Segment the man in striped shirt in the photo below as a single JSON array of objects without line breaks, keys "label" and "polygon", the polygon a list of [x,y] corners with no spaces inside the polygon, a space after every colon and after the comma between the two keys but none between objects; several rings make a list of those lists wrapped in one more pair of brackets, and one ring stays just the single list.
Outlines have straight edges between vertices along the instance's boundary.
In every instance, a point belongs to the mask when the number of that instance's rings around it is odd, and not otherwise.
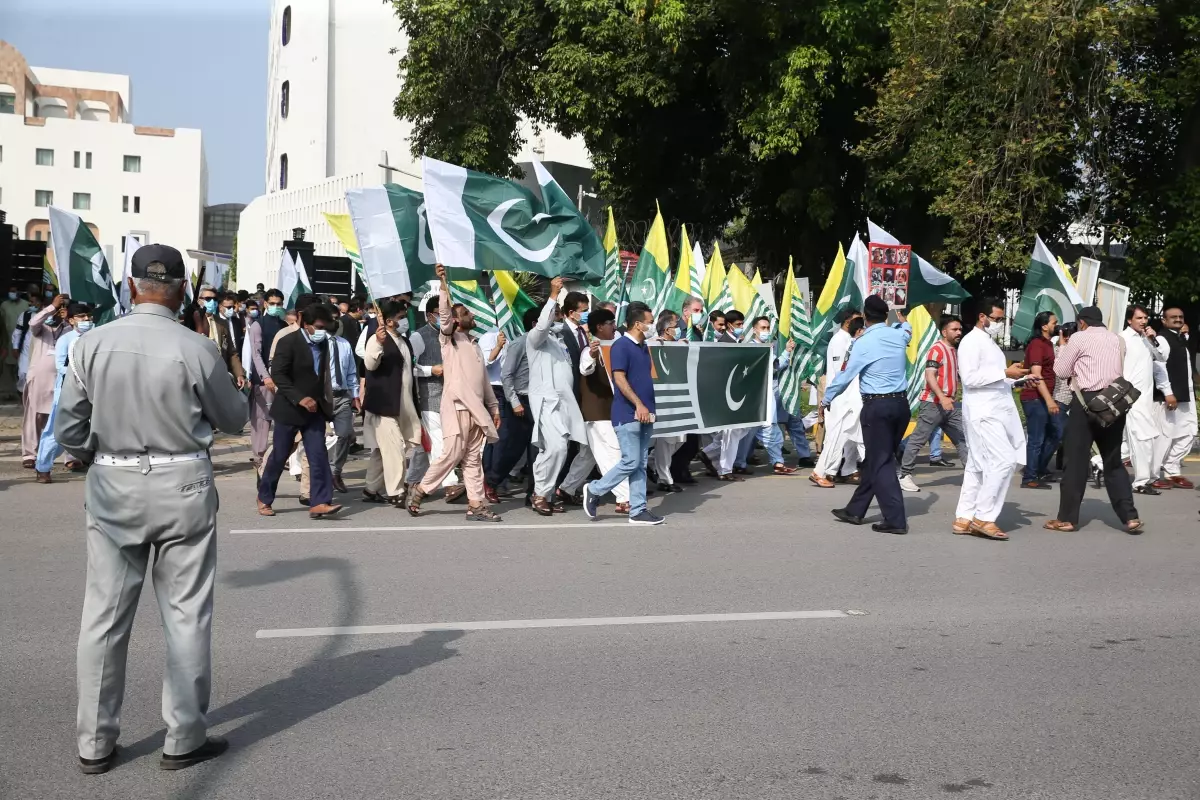
[{"label": "man in striped shirt", "polygon": [[912,477],[919,451],[929,440],[934,431],[940,428],[950,437],[964,463],[967,456],[967,445],[962,424],[961,414],[954,401],[958,388],[958,368],[956,346],[962,335],[962,324],[958,316],[944,315],[940,318],[941,339],[932,346],[926,358],[925,371],[926,386],[920,397],[920,404],[916,426],[907,443],[901,463],[900,487],[907,492],[921,491]]}]

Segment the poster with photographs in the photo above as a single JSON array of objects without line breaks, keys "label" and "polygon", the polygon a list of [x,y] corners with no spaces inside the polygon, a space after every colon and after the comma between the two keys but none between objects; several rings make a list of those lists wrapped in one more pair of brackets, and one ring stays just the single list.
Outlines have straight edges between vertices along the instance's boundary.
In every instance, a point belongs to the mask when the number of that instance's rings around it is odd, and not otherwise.
[{"label": "poster with photographs", "polygon": [[869,245],[870,260],[869,279],[869,293],[882,297],[894,309],[904,309],[908,302],[908,283],[911,253],[911,247],[907,245],[899,245],[873,243]]}]

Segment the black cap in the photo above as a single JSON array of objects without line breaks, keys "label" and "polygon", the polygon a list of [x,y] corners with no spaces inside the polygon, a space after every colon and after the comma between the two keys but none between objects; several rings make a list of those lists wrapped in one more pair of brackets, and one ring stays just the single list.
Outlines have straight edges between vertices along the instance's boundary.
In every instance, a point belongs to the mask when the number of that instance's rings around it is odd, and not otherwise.
[{"label": "black cap", "polygon": [[1084,308],[1077,313],[1077,319],[1085,322],[1089,325],[1103,325],[1103,316],[1101,310],[1096,306],[1089,306]]},{"label": "black cap", "polygon": [[136,279],[149,279],[161,281],[184,280],[187,274],[185,263],[179,251],[169,246],[160,244],[148,244],[140,247],[134,254],[131,261],[130,276]]},{"label": "black cap", "polygon": [[864,302],[864,313],[868,314],[873,317],[886,317],[889,311],[889,305],[885,300],[877,295],[869,295]]}]

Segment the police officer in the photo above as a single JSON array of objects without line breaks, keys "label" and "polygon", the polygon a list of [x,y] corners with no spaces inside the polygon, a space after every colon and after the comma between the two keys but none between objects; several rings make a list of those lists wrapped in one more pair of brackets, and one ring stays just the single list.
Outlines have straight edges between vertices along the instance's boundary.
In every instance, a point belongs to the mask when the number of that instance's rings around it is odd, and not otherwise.
[{"label": "police officer", "polygon": [[129,278],[133,312],[78,339],[63,386],[55,427],[56,438],[74,457],[92,465],[85,486],[88,567],[77,659],[78,703],[77,732],[80,767],[85,774],[105,773],[115,763],[128,643],[142,585],[153,552],[153,581],[165,632],[168,668],[164,674],[163,713],[167,731],[160,767],[177,770],[220,755],[228,747],[224,738],[207,736],[206,714],[210,695],[210,640],[215,568],[218,497],[208,453],[214,430],[238,434],[247,422],[247,401],[236,388],[215,343],[177,323],[176,314],[184,299],[185,264],[177,249],[156,244],[141,247],[132,259]]}]

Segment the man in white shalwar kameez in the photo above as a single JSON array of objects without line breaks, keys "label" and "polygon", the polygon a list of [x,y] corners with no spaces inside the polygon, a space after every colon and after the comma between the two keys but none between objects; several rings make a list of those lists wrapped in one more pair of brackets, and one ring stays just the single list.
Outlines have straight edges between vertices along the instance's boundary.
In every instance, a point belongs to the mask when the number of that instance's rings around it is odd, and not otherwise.
[{"label": "man in white shalwar kameez", "polygon": [[[851,476],[858,470],[858,463],[865,455],[864,440],[861,428],[862,399],[858,380],[856,377],[840,395],[836,397],[824,416],[825,434],[821,453],[809,481],[823,488],[831,488],[837,475]],[[856,310],[847,309],[848,314],[829,342],[826,353],[826,386],[830,385],[848,361],[854,339],[863,329],[862,317]]]},{"label": "man in white shalwar kameez", "polygon": [[1176,306],[1164,309],[1162,325],[1157,338],[1168,345],[1168,358],[1166,362],[1155,362],[1156,384],[1170,388],[1163,391],[1163,402],[1157,404],[1163,433],[1155,450],[1152,474],[1175,488],[1194,488],[1194,483],[1182,475],[1182,461],[1191,451],[1197,432],[1197,421],[1192,357],[1186,341],[1180,332],[1185,323],[1184,311]]},{"label": "man in white shalwar kameez", "polygon": [[1030,372],[1018,364],[1008,367],[1004,353],[994,339],[1004,329],[1004,308],[993,301],[986,301],[979,306],[975,327],[961,339],[958,349],[959,374],[963,393],[963,421],[968,447],[961,492],[952,529],[956,534],[971,534],[994,539],[1008,539],[1007,535],[996,525],[1016,468],[1025,464],[1026,436],[1012,393],[1014,381]]},{"label": "man in white shalwar kameez", "polygon": [[1155,336],[1153,330],[1148,327],[1149,318],[1146,309],[1139,305],[1131,305],[1126,314],[1126,327],[1120,335],[1125,347],[1123,375],[1141,394],[1127,414],[1126,431],[1126,442],[1134,475],[1132,483],[1134,492],[1141,494],[1158,494],[1160,490],[1152,486],[1155,448],[1159,439],[1163,437],[1163,421],[1154,401],[1154,390],[1157,385],[1169,391],[1170,387],[1164,370],[1160,372],[1156,383],[1155,362],[1165,364],[1169,353],[1168,342]]},{"label": "man in white shalwar kameez", "polygon": [[551,280],[551,292],[534,329],[528,332],[526,339],[529,373],[528,395],[534,420],[532,441],[539,451],[533,466],[534,493],[531,499],[533,509],[544,517],[554,512],[556,483],[568,456],[568,441],[576,441],[585,451],[588,445],[586,426],[574,392],[574,366],[562,337],[562,323],[558,302],[563,282],[561,278]]}]

